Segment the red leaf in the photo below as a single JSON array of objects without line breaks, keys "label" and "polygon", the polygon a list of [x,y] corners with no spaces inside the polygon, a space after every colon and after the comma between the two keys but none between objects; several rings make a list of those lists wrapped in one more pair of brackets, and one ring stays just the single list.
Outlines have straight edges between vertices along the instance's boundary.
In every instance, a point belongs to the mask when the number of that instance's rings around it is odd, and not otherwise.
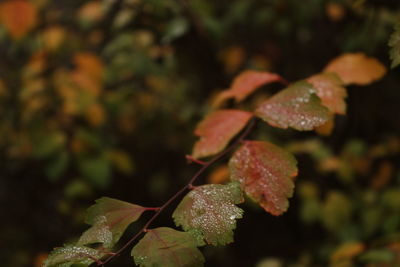
[{"label": "red leaf", "polygon": [[261,104],[256,111],[256,115],[261,118],[272,126],[286,129],[286,128],[291,127],[298,130],[311,130],[325,123],[329,117],[329,113],[328,109],[320,104],[320,100],[316,95],[316,91],[308,82],[300,81],[281,91]]},{"label": "red leaf", "polygon": [[5,27],[11,35],[14,40],[17,40],[23,37],[29,30],[35,26],[37,18],[37,11],[35,7],[29,1],[21,0],[14,0],[12,1],[6,1],[0,5],[0,15],[1,21]]},{"label": "red leaf", "polygon": [[287,199],[293,195],[294,184],[292,178],[297,175],[296,159],[292,155],[281,148],[268,142],[254,141],[246,141],[235,153],[231,159],[229,164],[231,172],[231,179],[240,182],[242,187],[248,196],[257,202],[268,212],[274,215],[280,215],[287,210],[289,204]]},{"label": "red leaf", "polygon": [[275,82],[281,82],[286,83],[282,77],[278,75],[273,73],[250,70],[247,70],[238,75],[234,80],[232,84],[230,89],[224,91],[219,94],[214,101],[213,106],[218,106],[227,99],[231,98],[235,98],[236,102],[240,102],[246,98],[246,97],[252,93],[258,88],[263,85]]},{"label": "red leaf", "polygon": [[322,73],[312,76],[306,80],[311,83],[316,90],[316,93],[321,100],[322,104],[328,108],[331,112],[341,114],[346,114],[346,104],[344,100],[347,96],[346,89],[343,87],[343,83],[337,75],[333,73]]},{"label": "red leaf", "polygon": [[238,110],[219,110],[209,115],[202,121],[198,125],[194,133],[201,138],[195,145],[192,153],[194,158],[198,158],[210,156],[218,153],[222,151],[233,137],[243,129],[253,115],[252,113]]},{"label": "red leaf", "polygon": [[349,54],[344,54],[338,57],[333,60],[325,67],[324,72],[334,72],[338,74],[338,75],[346,85],[351,84],[366,85],[374,81],[378,80],[384,76],[386,72],[385,66],[375,58],[369,57],[361,53],[347,53]]}]

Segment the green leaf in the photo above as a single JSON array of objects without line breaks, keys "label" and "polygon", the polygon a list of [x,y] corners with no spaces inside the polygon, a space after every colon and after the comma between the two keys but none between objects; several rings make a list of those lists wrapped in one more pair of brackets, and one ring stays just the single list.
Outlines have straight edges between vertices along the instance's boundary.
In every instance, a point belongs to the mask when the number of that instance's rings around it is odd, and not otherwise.
[{"label": "green leaf", "polygon": [[292,177],[297,176],[297,162],[293,155],[287,152],[281,148],[268,142],[254,141],[245,141],[243,145],[235,152],[229,163],[231,174],[231,180],[240,182],[241,186],[249,197],[258,203],[268,212],[274,215],[279,215],[286,211],[289,205],[288,198],[292,196],[294,185]]},{"label": "green leaf", "polygon": [[390,58],[392,61],[391,68],[393,68],[399,65],[400,63],[400,23],[398,23],[395,27],[394,31],[391,36],[388,44],[391,48],[389,54],[390,54]]},{"label": "green leaf", "polygon": [[214,245],[224,245],[233,242],[233,231],[236,227],[236,219],[242,218],[243,210],[234,205],[243,202],[242,192],[238,183],[231,183],[227,185],[212,184],[214,185],[205,185],[197,187],[187,194],[173,213],[174,220],[177,226],[182,226],[184,230],[191,233],[200,241],[204,240],[208,243]]},{"label": "green leaf", "polygon": [[87,266],[96,261],[93,259],[99,259],[105,254],[97,250],[83,246],[65,245],[64,247],[56,248],[51,252],[49,256],[44,263],[44,267],[68,267],[74,264],[82,264]]},{"label": "green leaf", "polygon": [[255,114],[272,126],[285,129],[289,127],[299,130],[311,130],[325,123],[329,118],[329,111],[325,106],[321,105],[321,101],[316,94],[317,93],[310,83],[303,81],[295,83],[287,88],[281,91],[261,104],[257,109]]},{"label": "green leaf", "polygon": [[352,213],[352,209],[353,209],[351,200],[343,194],[337,191],[330,191],[327,196],[325,200],[321,211],[322,215],[321,218],[325,228],[330,231],[334,232],[338,232],[342,230],[350,222]]},{"label": "green leaf", "polygon": [[154,267],[158,266],[167,267],[198,267],[203,266],[204,258],[202,254],[197,247],[197,242],[191,234],[164,227],[158,228],[149,230],[145,235],[132,250],[131,254],[134,258],[135,263],[140,266],[145,267],[149,266]]},{"label": "green leaf", "polygon": [[129,225],[137,220],[146,209],[146,208],[137,205],[111,198],[104,197],[95,201],[98,203],[90,207],[87,211],[85,222],[93,226],[83,233],[78,242],[78,245],[82,245],[98,243],[103,243],[103,246],[108,248],[117,243],[121,236]]},{"label": "green leaf", "polygon": [[79,165],[82,175],[89,181],[100,188],[105,188],[110,183],[111,175],[111,165],[109,159],[105,156],[98,156],[100,157],[86,158],[82,158]]}]

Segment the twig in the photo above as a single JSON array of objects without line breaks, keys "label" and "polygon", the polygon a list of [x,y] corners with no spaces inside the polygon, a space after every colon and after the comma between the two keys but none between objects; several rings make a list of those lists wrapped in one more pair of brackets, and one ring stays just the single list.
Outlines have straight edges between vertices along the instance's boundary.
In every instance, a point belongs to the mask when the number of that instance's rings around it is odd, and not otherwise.
[{"label": "twig", "polygon": [[242,142],[251,131],[255,123],[255,119],[252,118],[245,130],[229,147],[220,153],[212,159],[204,164],[194,175],[184,187],[183,187],[161,206],[162,207],[152,209],[146,208],[149,210],[154,210],[155,214],[150,218],[140,231],[135,234],[130,240],[111,256],[104,261],[99,261],[101,260],[96,261],[98,265],[104,265],[110,261],[114,258],[118,256],[130,245],[143,233],[148,231],[148,228],[153,221],[157,218],[162,211],[166,208],[179,196],[188,189],[194,188],[193,184],[200,175],[210,166],[219,160],[234,149],[237,145],[242,143]]}]

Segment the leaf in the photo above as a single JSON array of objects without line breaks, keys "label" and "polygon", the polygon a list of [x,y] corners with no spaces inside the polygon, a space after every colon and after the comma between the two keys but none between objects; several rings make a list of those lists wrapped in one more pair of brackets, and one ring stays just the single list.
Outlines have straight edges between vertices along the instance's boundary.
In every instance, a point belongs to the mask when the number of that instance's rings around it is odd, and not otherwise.
[{"label": "leaf", "polygon": [[131,254],[134,258],[136,264],[143,267],[152,266],[175,267],[198,267],[203,266],[204,260],[202,253],[198,250],[196,241],[190,234],[165,227],[148,230],[146,234],[132,250]]},{"label": "leaf", "polygon": [[231,86],[228,90],[223,91],[216,97],[214,101],[213,106],[218,106],[227,99],[231,98],[235,98],[236,102],[241,102],[246,98],[258,88],[263,85],[275,82],[284,82],[284,79],[280,76],[274,73],[257,71],[251,70],[247,70],[238,75],[234,80]]},{"label": "leaf", "polygon": [[93,226],[83,233],[83,234],[78,242],[79,245],[83,245],[97,243],[103,243],[104,247],[111,247],[116,243],[117,243],[123,233],[129,225],[137,220],[146,209],[146,208],[126,202],[106,197],[96,200],[96,204],[92,206],[87,210],[85,222]]},{"label": "leaf", "polygon": [[56,248],[51,252],[49,256],[44,263],[44,267],[68,267],[74,264],[82,264],[87,266],[94,262],[94,259],[99,259],[105,254],[99,251],[88,247],[82,246],[68,245],[63,246],[65,247]]},{"label": "leaf", "polygon": [[334,191],[330,191],[325,200],[321,211],[322,213],[322,221],[326,229],[334,232],[338,232],[342,230],[350,221],[352,212],[352,204],[350,200],[344,194]]},{"label": "leaf", "polygon": [[329,119],[322,125],[315,128],[315,131],[319,134],[323,136],[327,136],[331,135],[332,132],[334,128],[335,124],[334,118],[334,114],[329,114]]},{"label": "leaf", "polygon": [[391,68],[393,68],[399,65],[400,63],[400,23],[399,23],[395,25],[395,30],[390,37],[388,45],[391,47],[389,54],[390,54],[390,58],[392,61]]},{"label": "leaf", "polygon": [[199,123],[195,131],[196,136],[201,137],[199,141],[195,143],[193,151],[193,157],[198,158],[210,156],[218,153],[222,151],[233,137],[243,129],[253,115],[249,112],[238,110],[220,110],[212,113]]},{"label": "leaf", "polygon": [[0,4],[0,17],[1,21],[14,40],[19,40],[24,36],[35,26],[37,19],[37,11],[35,7],[31,2],[24,0],[9,0]]},{"label": "leaf", "polygon": [[272,126],[285,129],[289,127],[299,130],[311,130],[325,123],[329,117],[329,112],[327,108],[321,105],[321,100],[316,96],[317,91],[312,86],[312,85],[304,81],[300,81],[293,84],[270,98],[261,104],[257,109],[255,113],[256,115],[268,123]]},{"label": "leaf", "polygon": [[346,114],[346,104],[344,100],[347,96],[346,90],[343,86],[343,83],[338,76],[334,73],[322,73],[310,77],[306,80],[315,88],[317,96],[321,99],[322,105],[326,106],[331,112],[339,114]]},{"label": "leaf", "polygon": [[96,157],[81,158],[79,165],[80,171],[83,177],[89,181],[94,185],[100,188],[105,188],[109,185],[111,178],[111,166],[110,161],[105,155],[101,155]]},{"label": "leaf", "polygon": [[197,187],[187,194],[178,206],[172,215],[177,226],[182,226],[183,229],[191,233],[200,241],[205,240],[208,244],[217,245],[224,245],[233,242],[233,231],[236,227],[236,219],[242,218],[243,210],[234,205],[242,202],[242,195],[240,187],[238,183],[231,183],[226,185],[220,185],[216,184],[210,185],[205,185]]},{"label": "leaf", "polygon": [[76,66],[79,71],[80,72],[88,76],[97,81],[102,79],[104,75],[104,71],[105,67],[104,64],[101,59],[95,54],[88,52],[81,52],[74,55],[74,62]]},{"label": "leaf", "polygon": [[352,259],[359,255],[360,254],[365,250],[365,246],[363,243],[355,241],[351,241],[353,242],[347,242],[339,246],[333,253],[330,258],[331,262],[338,262],[343,260]]},{"label": "leaf", "polygon": [[337,73],[345,85],[353,84],[362,85],[366,85],[371,83],[382,78],[385,74],[386,70],[385,66],[376,59],[371,57],[367,57],[364,53],[348,53],[340,56],[334,59],[325,67],[324,72],[332,72]]},{"label": "leaf", "polygon": [[242,188],[250,198],[258,203],[268,212],[274,215],[280,215],[287,210],[289,204],[287,199],[293,195],[294,184],[292,178],[297,175],[296,159],[289,153],[277,146],[267,142],[257,141],[245,141],[243,145],[235,152],[229,163],[231,174],[231,180],[240,182]]}]

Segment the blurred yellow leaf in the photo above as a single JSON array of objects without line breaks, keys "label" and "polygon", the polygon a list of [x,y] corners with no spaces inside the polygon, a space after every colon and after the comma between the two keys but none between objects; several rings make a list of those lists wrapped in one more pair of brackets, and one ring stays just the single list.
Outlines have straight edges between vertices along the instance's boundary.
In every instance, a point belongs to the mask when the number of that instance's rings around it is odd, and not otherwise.
[{"label": "blurred yellow leaf", "polygon": [[249,64],[252,68],[259,69],[263,69],[267,70],[271,69],[272,63],[267,57],[261,54],[254,54],[249,60]]},{"label": "blurred yellow leaf", "polygon": [[331,256],[331,263],[334,263],[339,261],[352,259],[360,254],[365,250],[365,246],[363,243],[359,242],[351,242],[343,244],[337,248]]},{"label": "blurred yellow leaf", "polygon": [[319,162],[319,167],[318,165],[319,170],[324,171],[322,172],[336,171],[341,168],[341,163],[342,165],[340,158],[336,157],[329,157]]},{"label": "blurred yellow leaf", "polygon": [[92,78],[85,73],[77,70],[78,71],[75,71],[71,72],[71,79],[74,83],[74,85],[78,87],[78,91],[82,94],[84,94],[89,97],[94,98],[99,96],[101,92],[101,83],[97,80]]},{"label": "blurred yellow leaf", "polygon": [[105,121],[106,113],[102,105],[98,104],[99,103],[95,103],[91,105],[86,109],[85,114],[86,118],[91,125],[93,126],[97,126],[101,125]]},{"label": "blurred yellow leaf", "polygon": [[348,85],[350,84],[365,85],[377,80],[381,79],[386,73],[386,69],[384,65],[375,58],[369,57],[362,53],[347,53],[349,54],[344,54],[334,59],[325,67],[324,72],[332,72],[337,73],[344,83]]},{"label": "blurred yellow leaf", "polygon": [[122,151],[118,150],[111,150],[108,154],[110,158],[110,160],[117,169],[122,172],[126,174],[132,174],[134,169],[134,166],[130,156],[126,153]]},{"label": "blurred yellow leaf", "polygon": [[46,58],[46,54],[42,52],[38,52],[34,54],[33,54],[26,65],[25,66],[23,70],[23,78],[26,79],[36,78],[36,76],[40,75],[45,69],[47,65]]},{"label": "blurred yellow leaf", "polygon": [[377,190],[381,189],[387,185],[390,181],[394,170],[394,166],[388,161],[383,161],[379,166],[378,173],[373,176],[371,186],[372,188]]},{"label": "blurred yellow leaf", "polygon": [[50,26],[50,27],[44,30],[42,34],[43,44],[45,49],[50,51],[54,51],[58,49],[59,47],[63,42],[65,40],[66,34],[65,29],[60,26]]},{"label": "blurred yellow leaf", "polygon": [[102,19],[104,15],[104,11],[103,6],[101,1],[91,1],[86,3],[80,8],[78,16],[81,21],[92,23],[96,22]]},{"label": "blurred yellow leaf", "polygon": [[24,83],[23,89],[20,92],[19,96],[21,100],[28,100],[33,97],[39,93],[44,91],[45,87],[45,80],[40,78],[36,78],[38,79],[32,79],[25,82]]},{"label": "blurred yellow leaf", "polygon": [[238,46],[232,46],[225,49],[221,52],[219,56],[223,63],[225,68],[225,72],[228,73],[232,73],[238,70],[243,63],[246,57],[246,53],[244,49],[242,47]]},{"label": "blurred yellow leaf", "polygon": [[35,6],[31,2],[24,0],[9,0],[0,4],[0,18],[2,23],[8,31],[14,40],[20,39],[24,36],[36,25],[37,19],[37,11]]},{"label": "blurred yellow leaf", "polygon": [[213,184],[223,184],[229,181],[229,169],[227,165],[223,165],[213,170],[208,177],[207,182]]},{"label": "blurred yellow leaf", "polygon": [[340,21],[344,18],[345,14],[345,10],[343,6],[344,5],[338,4],[340,3],[329,1],[325,6],[325,11],[327,15],[332,21],[336,22]]}]

